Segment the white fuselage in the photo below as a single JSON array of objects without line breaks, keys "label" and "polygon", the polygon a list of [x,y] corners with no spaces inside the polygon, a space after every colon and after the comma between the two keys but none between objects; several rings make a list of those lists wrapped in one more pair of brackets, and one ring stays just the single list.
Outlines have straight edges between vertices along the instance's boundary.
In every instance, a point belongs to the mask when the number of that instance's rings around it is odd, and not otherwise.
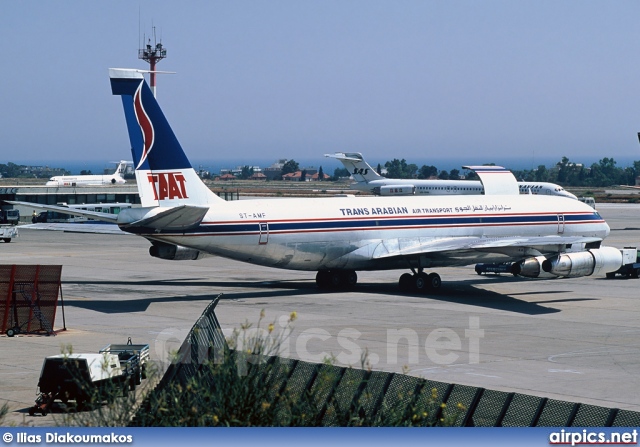
[{"label": "white fuselage", "polygon": [[[246,200],[213,204],[198,228],[185,232],[135,232],[150,239],[192,248],[200,251],[254,264],[297,270],[342,269],[364,270],[406,268],[408,262],[393,253],[406,253],[412,246],[421,247],[420,255],[424,266],[464,265],[480,261],[496,262],[549,252],[549,248],[540,242],[540,252],[513,244],[520,238],[557,237],[580,236],[601,239],[608,235],[609,227],[594,209],[578,201],[561,197],[543,196],[473,196],[454,195],[446,197],[341,197],[316,199]],[[508,247],[484,251],[476,245],[502,238],[511,240]],[[119,216],[118,223],[126,223],[128,210],[123,210]],[[431,256],[428,248],[431,243],[435,248]],[[451,251],[441,250],[453,243]],[[464,249],[472,244],[477,248]]]},{"label": "white fuselage", "polygon": [[[484,193],[484,187],[480,181],[466,180],[439,180],[382,179],[366,182],[356,182],[351,185],[352,189],[378,194],[380,188],[386,186],[397,186],[410,185],[415,188],[413,192],[416,195],[479,195]],[[577,199],[577,197],[558,185],[552,183],[542,182],[518,182],[518,187],[520,194],[545,195],[551,195],[560,196]]]},{"label": "white fuselage", "polygon": [[123,184],[126,182],[122,177],[114,175],[80,175],[76,176],[53,176],[46,184],[46,186],[95,186],[117,184]]}]

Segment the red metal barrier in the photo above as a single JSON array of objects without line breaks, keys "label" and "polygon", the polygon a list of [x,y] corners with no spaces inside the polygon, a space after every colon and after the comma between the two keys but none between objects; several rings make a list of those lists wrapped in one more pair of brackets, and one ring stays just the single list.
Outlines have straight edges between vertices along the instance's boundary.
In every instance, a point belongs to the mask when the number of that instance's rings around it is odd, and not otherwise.
[{"label": "red metal barrier", "polygon": [[61,265],[0,265],[0,332],[12,336],[19,333],[45,333],[49,335],[55,335],[54,326],[58,300],[58,293],[61,289]]}]

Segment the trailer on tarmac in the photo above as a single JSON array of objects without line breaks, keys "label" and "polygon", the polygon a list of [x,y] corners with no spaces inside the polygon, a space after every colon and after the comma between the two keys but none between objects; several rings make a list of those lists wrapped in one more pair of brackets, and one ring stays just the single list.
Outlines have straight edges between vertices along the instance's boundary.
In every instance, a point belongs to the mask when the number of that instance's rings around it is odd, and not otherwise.
[{"label": "trailer on tarmac", "polygon": [[142,379],[146,379],[147,375],[147,364],[149,360],[149,344],[132,344],[130,336],[126,344],[109,344],[99,351],[100,353],[113,354],[117,355],[121,363],[124,363],[123,368],[128,368],[127,374],[134,378],[135,385],[139,385]]}]

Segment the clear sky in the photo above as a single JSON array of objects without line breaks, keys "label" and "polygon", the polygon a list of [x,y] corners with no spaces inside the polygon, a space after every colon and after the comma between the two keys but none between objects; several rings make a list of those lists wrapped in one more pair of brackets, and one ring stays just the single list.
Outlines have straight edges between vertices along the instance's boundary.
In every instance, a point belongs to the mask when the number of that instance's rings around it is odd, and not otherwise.
[{"label": "clear sky", "polygon": [[529,167],[566,157],[573,161],[591,163],[605,157],[626,160],[640,160],[640,147],[636,135],[640,128],[640,1],[428,1],[323,0],[221,1],[112,0],[107,2],[65,1],[3,1],[0,16],[0,101],[0,162],[50,163],[54,160],[112,161],[131,158],[121,102],[110,94],[107,67],[149,68],[136,58],[139,45],[155,31],[167,51],[167,58],[158,64],[158,69],[178,72],[158,79],[158,99],[190,159],[248,164],[285,158],[332,165],[322,154],[340,151],[359,151],[373,164],[400,157],[421,165],[450,159],[472,164],[491,162],[507,165],[516,158]]}]

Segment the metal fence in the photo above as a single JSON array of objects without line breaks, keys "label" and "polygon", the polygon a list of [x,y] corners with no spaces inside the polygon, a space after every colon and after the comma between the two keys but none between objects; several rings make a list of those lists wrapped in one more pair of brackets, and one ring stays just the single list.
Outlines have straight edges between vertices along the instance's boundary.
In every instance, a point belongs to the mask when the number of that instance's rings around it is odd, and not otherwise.
[{"label": "metal fence", "polygon": [[[454,426],[483,427],[624,427],[640,425],[640,413],[631,411],[564,401],[510,392],[506,392],[428,380],[402,374],[348,368],[327,364],[317,364],[289,358],[271,357],[269,373],[276,376],[265,378],[276,394],[280,393],[286,388],[293,400],[309,390],[315,398],[317,407],[321,409],[321,426],[334,426],[340,424],[335,415],[357,403],[359,408],[370,418],[400,408],[420,408],[429,404],[428,400],[434,395],[447,407],[459,408],[460,414],[454,422]],[[226,344],[220,325],[215,315],[215,308],[219,295],[206,309],[182,345],[175,362],[170,367],[155,391],[176,382],[183,384],[193,377],[204,360],[210,359],[224,351]],[[441,416],[441,409],[429,415],[432,423]],[[331,376],[330,384],[318,378]]]}]

